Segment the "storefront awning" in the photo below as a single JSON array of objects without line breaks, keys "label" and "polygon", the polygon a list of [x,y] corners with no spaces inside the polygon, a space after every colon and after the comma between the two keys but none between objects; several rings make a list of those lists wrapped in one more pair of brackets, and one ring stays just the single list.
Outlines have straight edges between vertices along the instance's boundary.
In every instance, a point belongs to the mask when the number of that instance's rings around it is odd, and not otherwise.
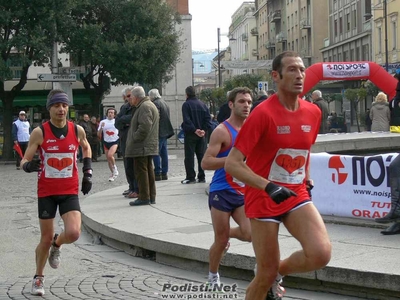
[{"label": "storefront awning", "polygon": [[[46,104],[47,92],[46,95],[20,95],[15,98],[13,102],[13,106],[16,107],[22,107],[26,108],[38,106],[43,106],[43,108]],[[88,94],[74,94],[73,97],[73,103],[74,105],[78,104],[82,105],[83,104],[91,104],[91,100]],[[2,101],[0,101],[0,107],[3,107]]]}]

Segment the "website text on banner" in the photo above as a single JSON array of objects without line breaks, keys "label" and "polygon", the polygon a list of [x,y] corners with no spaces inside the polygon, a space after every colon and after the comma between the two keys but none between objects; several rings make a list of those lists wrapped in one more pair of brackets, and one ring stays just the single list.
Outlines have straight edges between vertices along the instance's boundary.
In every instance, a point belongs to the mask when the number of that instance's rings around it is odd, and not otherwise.
[{"label": "website text on banner", "polygon": [[397,157],[398,153],[393,153],[371,156],[332,155],[327,153],[311,153],[311,177],[314,181],[314,187],[312,197],[314,203],[322,215],[327,215],[368,219],[373,219],[384,216],[390,211],[391,199],[389,179],[388,172],[390,163]]}]

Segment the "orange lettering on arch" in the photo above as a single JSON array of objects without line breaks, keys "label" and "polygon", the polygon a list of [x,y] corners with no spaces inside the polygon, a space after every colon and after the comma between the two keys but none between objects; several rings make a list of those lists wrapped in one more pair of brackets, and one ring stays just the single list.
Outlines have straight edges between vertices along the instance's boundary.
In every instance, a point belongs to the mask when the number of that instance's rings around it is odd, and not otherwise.
[{"label": "orange lettering on arch", "polygon": [[56,158],[50,158],[47,160],[47,164],[52,167],[60,171],[71,165],[72,165],[73,160],[70,158],[64,158],[60,159]]},{"label": "orange lettering on arch", "polygon": [[276,163],[290,174],[299,169],[305,164],[305,158],[302,156],[297,156],[293,158],[290,155],[282,154],[276,158]]}]

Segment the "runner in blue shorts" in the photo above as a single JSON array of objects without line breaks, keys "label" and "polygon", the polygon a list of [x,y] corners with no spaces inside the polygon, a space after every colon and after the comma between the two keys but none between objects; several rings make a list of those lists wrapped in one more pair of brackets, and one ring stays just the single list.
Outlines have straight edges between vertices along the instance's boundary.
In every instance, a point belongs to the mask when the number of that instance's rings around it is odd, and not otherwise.
[{"label": "runner in blue shorts", "polygon": [[[214,233],[214,242],[210,248],[209,257],[209,271],[208,282],[211,284],[219,284],[219,265],[223,255],[229,246],[229,238],[235,238],[244,241],[251,242],[250,225],[250,221],[246,218],[244,210],[244,184],[234,178],[224,170],[225,160],[229,153],[234,143],[237,134],[245,120],[249,115],[252,103],[251,90],[246,87],[233,89],[229,94],[228,99],[228,103],[231,110],[231,114],[229,118],[217,126],[211,135],[209,146],[203,158],[201,165],[204,170],[215,170],[214,176],[210,185],[209,204]],[[230,228],[230,217],[232,217],[239,226],[234,228]]]}]

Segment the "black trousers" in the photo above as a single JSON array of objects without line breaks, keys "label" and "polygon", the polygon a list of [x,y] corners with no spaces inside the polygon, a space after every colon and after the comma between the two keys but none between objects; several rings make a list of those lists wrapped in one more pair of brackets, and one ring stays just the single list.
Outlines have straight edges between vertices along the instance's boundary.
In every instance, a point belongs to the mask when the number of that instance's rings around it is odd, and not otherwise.
[{"label": "black trousers", "polygon": [[92,157],[91,158],[95,160],[97,160],[98,152],[98,142],[94,142],[96,143],[90,143],[91,150],[92,154]]},{"label": "black trousers", "polygon": [[201,167],[201,162],[203,158],[206,148],[206,137],[200,137],[193,133],[189,134],[185,133],[184,146],[185,157],[184,162],[186,173],[186,179],[191,180],[195,180],[196,174],[194,167],[194,155],[196,154],[198,165],[198,172],[197,177],[200,181],[205,179],[205,175],[204,171]]},{"label": "black trousers", "polygon": [[134,158],[132,157],[124,157],[123,159],[125,172],[126,178],[129,185],[129,190],[134,192],[139,193],[139,190],[137,181],[135,177],[134,166]]},{"label": "black trousers", "polygon": [[[23,156],[24,155],[28,145],[28,142],[19,142],[19,145],[22,151]],[[18,153],[16,156],[16,167],[20,167],[20,164],[22,159],[19,155]]]}]

